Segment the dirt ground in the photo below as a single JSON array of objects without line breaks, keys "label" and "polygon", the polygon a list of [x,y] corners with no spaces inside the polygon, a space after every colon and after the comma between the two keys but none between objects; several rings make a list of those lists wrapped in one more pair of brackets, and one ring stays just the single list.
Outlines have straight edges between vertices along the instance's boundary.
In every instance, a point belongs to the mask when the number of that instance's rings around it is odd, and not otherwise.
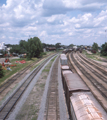
[{"label": "dirt ground", "polygon": [[[12,59],[19,59],[19,57],[9,57],[10,61]],[[0,63],[1,63],[5,61],[5,58],[0,58]]]},{"label": "dirt ground", "polygon": [[86,51],[88,54],[92,54],[90,51],[86,50]]},{"label": "dirt ground", "polygon": [[50,61],[50,62],[45,68],[42,72],[41,75],[38,80],[36,84],[31,92],[28,97],[22,108],[18,114],[16,118],[16,120],[35,120],[37,119],[40,107],[41,101],[43,94],[46,82],[47,77],[51,66],[52,65],[52,61]]}]

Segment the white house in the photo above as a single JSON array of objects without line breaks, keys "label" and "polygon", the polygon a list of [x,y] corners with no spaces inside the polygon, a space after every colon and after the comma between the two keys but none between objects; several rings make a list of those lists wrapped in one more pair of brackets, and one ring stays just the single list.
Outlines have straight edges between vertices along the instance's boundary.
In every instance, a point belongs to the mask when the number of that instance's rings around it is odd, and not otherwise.
[{"label": "white house", "polygon": [[0,44],[0,52],[1,50],[6,51],[7,49],[7,45],[6,47],[4,42],[3,42],[1,43]]}]

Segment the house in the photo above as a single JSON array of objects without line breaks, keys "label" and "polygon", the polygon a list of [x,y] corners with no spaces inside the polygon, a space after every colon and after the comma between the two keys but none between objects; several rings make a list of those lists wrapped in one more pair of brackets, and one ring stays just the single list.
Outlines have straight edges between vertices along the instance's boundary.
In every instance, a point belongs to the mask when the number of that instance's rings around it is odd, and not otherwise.
[{"label": "house", "polygon": [[3,42],[1,43],[0,44],[0,51],[6,51],[7,49],[7,45],[6,47],[4,42]]}]

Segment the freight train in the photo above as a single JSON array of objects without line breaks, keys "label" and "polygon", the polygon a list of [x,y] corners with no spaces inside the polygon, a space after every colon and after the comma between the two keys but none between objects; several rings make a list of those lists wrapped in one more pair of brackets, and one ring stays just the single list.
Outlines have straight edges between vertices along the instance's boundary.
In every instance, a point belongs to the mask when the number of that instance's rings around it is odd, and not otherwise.
[{"label": "freight train", "polygon": [[106,115],[104,114],[106,114],[102,107],[100,105],[92,94],[90,90],[83,81],[78,75],[77,73],[73,73],[70,69],[68,65],[68,61],[66,56],[65,54],[61,54],[60,56],[61,70],[62,80],[63,88],[65,95],[66,103],[69,115],[69,119],[72,120],[106,120]]},{"label": "freight train", "polygon": [[61,52],[64,54],[69,53],[73,51],[75,52],[79,51],[81,54],[83,50],[82,48],[73,48],[71,49],[66,49]]}]

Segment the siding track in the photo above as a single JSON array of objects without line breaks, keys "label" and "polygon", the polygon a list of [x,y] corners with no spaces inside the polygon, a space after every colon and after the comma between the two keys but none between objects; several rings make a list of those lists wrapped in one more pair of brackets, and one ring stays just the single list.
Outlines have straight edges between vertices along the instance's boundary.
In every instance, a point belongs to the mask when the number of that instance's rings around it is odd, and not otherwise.
[{"label": "siding track", "polygon": [[52,58],[55,54],[49,57],[40,65],[35,69],[32,73],[25,81],[17,90],[7,101],[4,105],[4,107],[3,105],[1,109],[0,107],[0,120],[4,120],[8,118],[8,116],[12,111],[14,109],[15,105],[23,93],[26,89],[27,87],[33,79],[35,76],[46,63],[48,60]]},{"label": "siding track", "polygon": [[60,120],[59,110],[59,106],[58,91],[58,66],[59,58],[56,59],[58,60],[56,60],[52,69],[51,77],[48,90],[47,99],[45,109],[44,120]]},{"label": "siding track", "polygon": [[[98,93],[101,95],[105,102],[106,101],[107,103],[107,79],[106,74],[107,74],[105,70],[96,64],[92,63],[89,62],[91,61],[83,59],[83,57],[81,57],[82,55],[75,53],[72,52],[70,57],[71,57],[72,60],[75,66],[77,66],[77,67],[80,71],[82,73],[78,74],[82,76],[84,75],[87,79],[87,80],[91,82],[93,86],[97,89]],[[100,100],[99,102],[104,105],[102,105],[105,109],[107,112],[107,107],[106,109],[107,106],[100,102],[103,102],[101,101]],[[98,101],[99,100],[102,98],[98,98],[100,96],[98,96],[97,95]],[[93,93],[95,92],[91,90]]]},{"label": "siding track", "polygon": [[5,90],[14,82],[22,75],[30,68],[35,65],[35,64],[41,60],[40,58],[39,60],[38,60],[35,62],[34,62],[23,69],[17,73],[16,74],[16,75],[11,78],[6,82],[2,85],[0,87],[0,94],[2,94],[4,90]]}]

